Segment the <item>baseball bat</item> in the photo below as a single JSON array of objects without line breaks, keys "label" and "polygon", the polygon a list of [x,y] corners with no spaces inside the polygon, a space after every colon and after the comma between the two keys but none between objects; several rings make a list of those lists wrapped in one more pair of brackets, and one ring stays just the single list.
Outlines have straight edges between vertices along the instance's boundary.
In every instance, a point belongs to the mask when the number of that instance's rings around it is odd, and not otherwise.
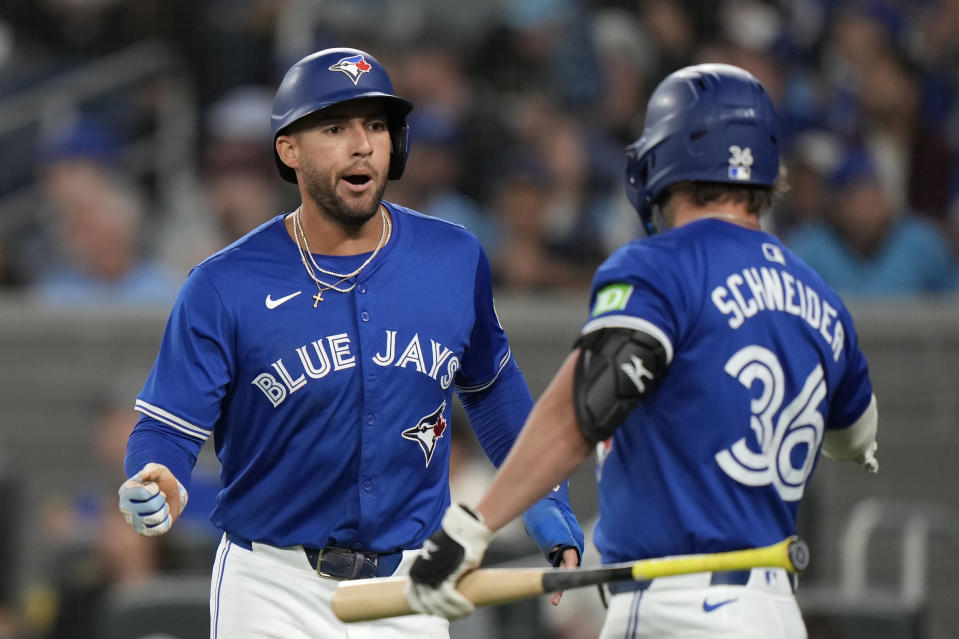
[{"label": "baseball bat", "polygon": [[[803,571],[808,566],[809,552],[807,544],[796,535],[766,547],[707,554],[672,556],[605,565],[588,569],[520,568],[494,568],[474,570],[462,578],[456,588],[477,606],[497,605],[556,591],[622,580],[642,580],[692,573],[742,570],[758,567],[782,568],[794,573]],[[343,622],[366,621],[414,613],[403,594],[409,577],[401,576],[350,581],[341,583],[332,597],[332,611]]]}]

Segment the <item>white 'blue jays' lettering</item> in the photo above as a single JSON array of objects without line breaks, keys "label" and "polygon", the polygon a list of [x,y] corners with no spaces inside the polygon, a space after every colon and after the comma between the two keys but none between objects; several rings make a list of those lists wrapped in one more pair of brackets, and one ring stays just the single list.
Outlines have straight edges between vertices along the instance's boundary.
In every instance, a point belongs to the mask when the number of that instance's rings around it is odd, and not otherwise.
[{"label": "white 'blue jays' lettering", "polygon": [[[324,337],[295,349],[302,370],[295,378],[281,357],[271,364],[275,373],[260,372],[251,383],[261,390],[275,408],[283,403],[287,397],[307,385],[309,379],[321,379],[333,371],[339,371],[355,367],[357,359],[351,348],[351,340],[346,332]],[[370,358],[371,362],[381,367],[409,368],[438,381],[444,390],[449,388],[460,365],[459,359],[450,349],[430,338],[431,358],[429,368],[426,363],[418,332],[414,333],[400,356],[396,357],[396,339],[398,331],[385,329],[386,339],[384,349]],[[446,375],[439,377],[439,371],[446,363]]]}]

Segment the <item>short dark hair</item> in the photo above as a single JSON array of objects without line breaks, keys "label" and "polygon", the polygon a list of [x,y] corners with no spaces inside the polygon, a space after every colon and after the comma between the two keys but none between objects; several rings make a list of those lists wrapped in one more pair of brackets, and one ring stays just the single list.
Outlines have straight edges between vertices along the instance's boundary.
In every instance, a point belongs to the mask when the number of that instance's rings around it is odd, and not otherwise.
[{"label": "short dark hair", "polygon": [[674,194],[682,193],[688,197],[698,206],[704,206],[712,202],[728,202],[745,204],[749,212],[758,215],[768,210],[789,190],[786,167],[781,164],[776,180],[771,186],[757,185],[744,185],[721,182],[689,181],[681,181],[666,187],[657,199],[657,204],[661,206]]}]

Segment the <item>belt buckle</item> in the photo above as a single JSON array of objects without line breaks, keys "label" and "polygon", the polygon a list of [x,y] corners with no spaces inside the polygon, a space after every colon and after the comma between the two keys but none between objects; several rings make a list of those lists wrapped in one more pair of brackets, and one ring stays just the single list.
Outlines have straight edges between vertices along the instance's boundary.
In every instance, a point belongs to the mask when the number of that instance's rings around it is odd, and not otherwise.
[{"label": "belt buckle", "polygon": [[322,577],[335,580],[348,580],[375,577],[377,570],[377,555],[370,553],[365,553],[337,547],[326,547],[320,551],[317,562],[317,573]]}]

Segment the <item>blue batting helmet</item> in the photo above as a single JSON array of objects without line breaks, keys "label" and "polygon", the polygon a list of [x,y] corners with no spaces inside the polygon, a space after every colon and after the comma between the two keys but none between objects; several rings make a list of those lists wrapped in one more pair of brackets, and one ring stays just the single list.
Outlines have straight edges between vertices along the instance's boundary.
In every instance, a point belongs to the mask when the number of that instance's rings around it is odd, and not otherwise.
[{"label": "blue batting helmet", "polygon": [[388,179],[398,179],[404,171],[408,149],[408,128],[405,117],[412,109],[412,104],[394,94],[392,84],[386,71],[374,57],[362,51],[348,48],[334,48],[320,51],[305,57],[293,65],[286,73],[276,93],[271,120],[275,162],[281,176],[288,182],[296,183],[295,171],[280,160],[275,148],[276,139],[285,128],[301,118],[332,105],[359,98],[381,98],[385,107],[392,143],[391,156],[388,174]]},{"label": "blue batting helmet", "polygon": [[639,214],[648,234],[659,231],[653,214],[653,204],[667,186],[682,181],[698,181],[750,185],[773,185],[779,173],[779,152],[776,127],[776,114],[771,100],[763,86],[753,75],[738,67],[722,64],[703,64],[683,68],[669,75],[656,87],[649,101],[643,135],[627,148],[626,189],[628,198]]}]

